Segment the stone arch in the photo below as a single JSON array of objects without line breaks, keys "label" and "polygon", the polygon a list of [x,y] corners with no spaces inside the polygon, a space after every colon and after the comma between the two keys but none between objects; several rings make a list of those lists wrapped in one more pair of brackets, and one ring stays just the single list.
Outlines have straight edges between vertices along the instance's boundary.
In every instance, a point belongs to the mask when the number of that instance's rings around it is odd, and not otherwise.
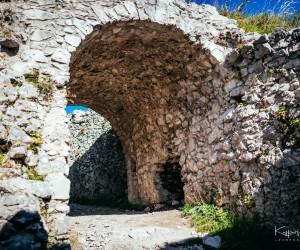
[{"label": "stone arch", "polygon": [[[135,21],[117,21],[99,26],[84,40],[72,55],[70,66],[70,80],[67,86],[70,101],[89,107],[98,112],[108,119],[122,140],[126,157],[128,176],[128,193],[130,202],[149,204],[172,202],[172,194],[165,189],[159,174],[159,167],[174,158],[179,162],[180,156],[190,154],[194,149],[186,150],[192,113],[197,104],[193,103],[196,97],[201,96],[201,84],[207,77],[211,77],[211,73],[206,72],[214,66],[208,53],[200,45],[192,44],[187,36],[179,29],[173,26],[160,24],[149,21]],[[194,86],[196,81],[200,91],[192,90],[194,96],[189,96],[190,89]],[[186,163],[181,156],[181,161],[175,166],[184,168]]]}]

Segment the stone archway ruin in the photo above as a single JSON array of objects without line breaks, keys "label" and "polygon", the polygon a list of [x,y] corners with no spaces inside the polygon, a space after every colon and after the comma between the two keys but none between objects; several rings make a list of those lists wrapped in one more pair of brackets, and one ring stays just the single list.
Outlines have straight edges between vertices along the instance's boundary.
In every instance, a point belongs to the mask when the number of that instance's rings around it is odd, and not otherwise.
[{"label": "stone archway ruin", "polygon": [[[115,22],[104,25],[89,35],[72,56],[70,67],[70,81],[68,87],[69,95],[72,101],[89,107],[101,114],[108,119],[122,140],[127,161],[128,179],[128,190],[129,200],[134,203],[155,204],[166,202],[167,192],[162,186],[158,172],[158,165],[164,164],[169,158],[180,158],[180,154],[187,155],[186,148],[188,133],[188,126],[191,122],[191,116],[184,116],[193,108],[186,95],[189,90],[188,81],[192,86],[195,80],[201,89],[201,78],[211,77],[207,70],[211,69],[213,64],[199,45],[191,45],[188,37],[175,27],[162,25],[148,21],[130,21],[128,22]],[[197,76],[192,75],[197,71]]]},{"label": "stone archway ruin", "polygon": [[[277,29],[270,36],[246,33],[239,29],[234,21],[219,15],[213,7],[172,0],[144,1],[82,1],[74,2],[49,0],[1,3],[1,9],[10,8],[13,22],[2,24],[12,32],[12,37],[1,38],[0,79],[0,121],[1,187],[0,219],[5,223],[10,223],[11,218],[22,209],[35,211],[28,223],[42,221],[47,227],[47,233],[52,240],[49,244],[68,244],[68,231],[65,226],[65,217],[68,212],[69,186],[68,174],[69,144],[69,134],[67,120],[64,110],[68,98],[102,113],[109,120],[121,139],[125,150],[128,172],[130,201],[135,203],[161,203],[170,198],[158,175],[169,161],[180,164],[185,202],[209,201],[229,207],[240,215],[249,217],[258,212],[261,222],[279,223],[296,226],[299,221],[299,140],[299,130],[296,126],[299,116],[299,29],[289,31]],[[41,244],[42,239],[33,239]]]}]

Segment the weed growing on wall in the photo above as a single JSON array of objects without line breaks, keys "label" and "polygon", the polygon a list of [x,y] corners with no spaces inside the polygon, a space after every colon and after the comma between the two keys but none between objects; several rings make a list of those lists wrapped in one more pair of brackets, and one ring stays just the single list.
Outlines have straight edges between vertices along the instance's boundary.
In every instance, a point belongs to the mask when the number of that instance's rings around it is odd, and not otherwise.
[{"label": "weed growing on wall", "polygon": [[29,73],[24,75],[26,81],[31,83],[38,89],[39,93],[48,97],[52,94],[54,88],[54,84],[51,80],[47,80],[43,79],[44,80],[39,80],[39,72],[35,71],[31,72],[33,73]]},{"label": "weed growing on wall", "polygon": [[45,176],[41,175],[39,175],[37,171],[32,167],[29,167],[25,168],[22,172],[23,175],[27,175],[26,176],[29,180],[33,180],[44,181]]},{"label": "weed growing on wall", "polygon": [[0,154],[0,167],[1,167],[4,159],[4,155],[2,154]]},{"label": "weed growing on wall", "polygon": [[39,133],[35,132],[33,132],[29,135],[32,137],[32,140],[29,146],[29,149],[33,151],[36,155],[38,153],[38,149],[39,147],[44,141],[42,137]]}]

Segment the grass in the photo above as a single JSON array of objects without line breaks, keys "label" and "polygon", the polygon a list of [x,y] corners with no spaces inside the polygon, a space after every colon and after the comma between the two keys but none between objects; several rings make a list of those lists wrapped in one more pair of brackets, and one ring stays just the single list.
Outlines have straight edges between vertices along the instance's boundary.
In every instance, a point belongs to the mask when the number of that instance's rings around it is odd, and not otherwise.
[{"label": "grass", "polygon": [[283,128],[286,129],[294,130],[295,129],[299,129],[300,127],[300,118],[298,117],[293,119],[290,117],[290,113],[288,109],[285,107],[279,107],[278,111],[275,114],[275,118],[283,124]]},{"label": "grass", "polygon": [[233,226],[234,221],[232,217],[229,212],[222,208],[212,205],[205,203],[199,204],[194,205],[186,204],[182,209],[182,217],[191,217],[191,226],[195,227],[197,231],[202,232],[210,232],[215,233],[219,231]]},{"label": "grass", "polygon": [[29,135],[32,137],[32,140],[29,146],[29,149],[33,151],[35,153],[33,154],[38,154],[38,149],[39,147],[44,141],[41,135],[37,132],[33,132]]},{"label": "grass", "polygon": [[1,167],[4,159],[4,155],[2,154],[0,154],[0,167]]},{"label": "grass", "polygon": [[2,33],[5,37],[10,38],[13,36],[12,31],[11,31],[7,29],[5,30],[3,30]]},{"label": "grass", "polygon": [[222,249],[227,250],[272,250],[283,249],[281,244],[274,240],[274,232],[260,226],[258,226],[256,217],[251,221],[242,218],[238,218],[224,208],[205,203],[200,203],[196,204],[187,204],[183,207],[181,212],[183,217],[189,217],[191,220],[191,225],[199,232],[209,232],[215,235],[219,235],[222,240]]},{"label": "grass", "polygon": [[128,198],[114,198],[110,199],[104,198],[92,198],[76,196],[71,196],[70,198],[70,202],[79,204],[84,205],[102,206],[106,206],[108,207],[124,209],[131,210],[139,211],[143,211],[146,207],[145,205],[137,204],[132,204],[126,199]]},{"label": "grass", "polygon": [[[255,3],[255,0],[246,0],[224,1],[223,0],[221,5],[219,0],[215,0],[214,4],[217,8],[220,14],[237,21],[239,27],[243,29],[248,32],[257,32],[261,34],[268,34],[272,32],[276,27],[289,28],[296,28],[300,26],[300,9],[295,9],[293,6],[297,3],[293,0],[283,1],[285,0],[279,0],[275,3],[269,0],[265,1],[256,1],[257,9],[254,13],[250,8],[250,3]],[[207,2],[204,0],[202,1],[197,1],[196,2],[205,3]],[[187,2],[195,2],[195,1],[189,1]]]},{"label": "grass", "polygon": [[52,81],[48,80],[44,80],[40,81],[39,78],[39,72],[35,71],[31,73],[29,73],[24,75],[26,81],[30,82],[31,83],[38,89],[39,93],[45,95],[49,96],[53,91],[54,87],[54,83]]},{"label": "grass", "polygon": [[40,175],[39,175],[37,171],[32,167],[29,167],[25,170],[24,170],[22,174],[26,174],[28,179],[31,180],[33,180],[44,181],[45,177],[46,176]]}]

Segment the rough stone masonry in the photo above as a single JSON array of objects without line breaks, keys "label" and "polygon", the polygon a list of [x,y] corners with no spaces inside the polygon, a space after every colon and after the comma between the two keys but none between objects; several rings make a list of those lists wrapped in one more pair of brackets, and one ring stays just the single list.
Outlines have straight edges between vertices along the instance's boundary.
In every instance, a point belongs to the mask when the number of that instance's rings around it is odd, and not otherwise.
[{"label": "rough stone masonry", "polygon": [[271,225],[277,224],[291,226],[299,225],[300,219],[299,174],[300,151],[299,112],[300,30],[277,29],[269,36],[245,32],[238,28],[235,21],[219,15],[214,7],[172,0],[103,0],[99,1],[63,0],[24,1],[1,1],[0,70],[0,216],[1,228],[0,241],[3,248],[18,249],[20,244],[30,249],[40,249],[47,245],[65,248],[69,246],[68,229],[65,221],[69,208],[68,204],[70,185],[68,177],[70,162],[70,135],[67,116],[64,110],[67,102],[87,106],[104,116],[111,124],[122,143],[126,160],[128,197],[132,203],[155,204],[166,204],[174,199],[172,191],[167,189],[161,178],[162,169],[170,166],[179,168],[183,185],[185,202],[207,201],[226,206],[241,216],[251,217],[256,213],[261,223]]}]

